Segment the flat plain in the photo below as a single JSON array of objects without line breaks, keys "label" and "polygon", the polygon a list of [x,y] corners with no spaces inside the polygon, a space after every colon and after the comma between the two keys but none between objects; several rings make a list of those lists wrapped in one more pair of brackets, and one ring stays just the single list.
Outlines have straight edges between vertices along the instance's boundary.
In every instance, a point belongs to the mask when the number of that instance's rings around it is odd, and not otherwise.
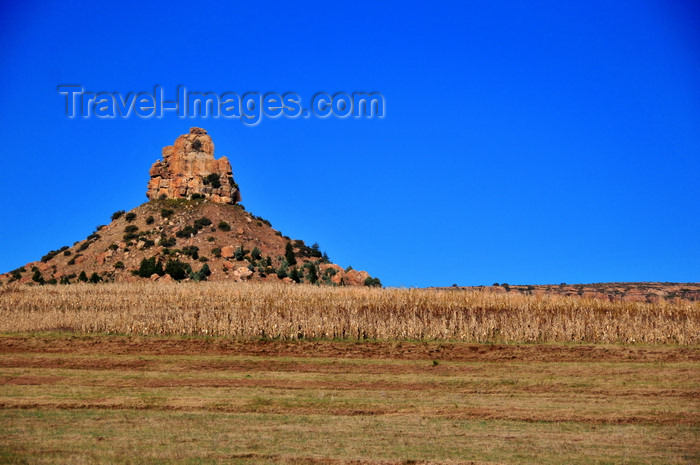
[{"label": "flat plain", "polygon": [[567,344],[477,344],[446,342],[242,341],[222,338],[83,335],[56,333],[5,334],[0,339],[0,461],[11,463],[320,463],[336,464],[417,463],[697,463],[700,458],[698,437],[700,421],[700,351],[692,347]]}]

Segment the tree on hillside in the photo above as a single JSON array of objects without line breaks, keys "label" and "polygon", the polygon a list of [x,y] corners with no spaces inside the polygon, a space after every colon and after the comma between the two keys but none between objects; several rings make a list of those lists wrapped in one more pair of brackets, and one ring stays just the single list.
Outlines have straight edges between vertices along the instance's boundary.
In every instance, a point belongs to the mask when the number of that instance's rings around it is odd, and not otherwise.
[{"label": "tree on hillside", "polygon": [[308,278],[310,283],[312,284],[316,284],[318,280],[318,274],[316,266],[312,263],[308,265]]},{"label": "tree on hillside", "polygon": [[295,256],[293,247],[291,242],[287,242],[285,250],[285,258],[288,264],[291,265],[295,265],[297,262]]}]

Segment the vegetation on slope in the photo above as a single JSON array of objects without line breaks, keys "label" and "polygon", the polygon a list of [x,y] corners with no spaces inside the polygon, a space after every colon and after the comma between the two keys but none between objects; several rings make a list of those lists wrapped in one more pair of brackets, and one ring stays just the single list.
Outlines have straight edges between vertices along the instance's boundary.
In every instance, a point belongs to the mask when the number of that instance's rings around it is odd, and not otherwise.
[{"label": "vegetation on slope", "polygon": [[332,263],[326,253],[316,243],[308,247],[303,240],[293,240],[272,228],[270,222],[246,211],[242,205],[227,205],[202,200],[153,200],[128,212],[118,211],[111,216],[111,223],[99,226],[83,241],[48,252],[40,261],[31,263],[0,276],[0,284],[18,282],[22,284],[69,284],[79,282],[121,282],[141,279],[162,280],[262,281],[335,285],[354,285],[381,286],[381,282],[367,273],[343,268]]}]

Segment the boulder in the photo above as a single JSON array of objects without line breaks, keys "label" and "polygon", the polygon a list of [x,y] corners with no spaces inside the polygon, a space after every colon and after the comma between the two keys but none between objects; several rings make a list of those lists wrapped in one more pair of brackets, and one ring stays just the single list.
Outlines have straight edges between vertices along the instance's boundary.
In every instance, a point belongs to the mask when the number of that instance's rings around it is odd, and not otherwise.
[{"label": "boulder", "polygon": [[242,279],[246,279],[253,275],[253,272],[246,267],[238,267],[233,273],[234,277],[240,278]]},{"label": "boulder", "polygon": [[331,277],[331,282],[337,285],[341,285],[344,284],[344,275],[345,275],[344,271],[340,271]]},{"label": "boulder", "polygon": [[[42,272],[46,271],[49,267],[49,266],[47,263],[43,262],[36,262],[34,266]],[[31,269],[30,267],[29,269]]]},{"label": "boulder", "polygon": [[337,273],[344,272],[344,269],[339,265],[331,263],[323,263],[319,265],[319,270],[322,274],[326,269],[332,269],[336,270]]},{"label": "boulder", "polygon": [[364,285],[364,280],[370,276],[366,271],[350,270],[345,273],[344,281],[345,285],[356,286],[360,286]]},{"label": "boulder", "polygon": [[233,246],[226,246],[221,249],[221,254],[222,258],[232,258],[234,255],[234,250]]}]

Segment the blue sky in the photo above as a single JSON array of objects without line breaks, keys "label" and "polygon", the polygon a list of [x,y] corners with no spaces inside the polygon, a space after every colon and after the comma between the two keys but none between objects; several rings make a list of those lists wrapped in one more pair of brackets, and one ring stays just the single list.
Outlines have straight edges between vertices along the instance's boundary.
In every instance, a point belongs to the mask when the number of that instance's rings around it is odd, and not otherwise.
[{"label": "blue sky", "polygon": [[[246,208],[289,236],[319,243],[335,263],[369,271],[390,286],[570,283],[617,281],[700,281],[700,45],[700,8],[690,1],[366,2],[153,2],[28,1],[0,6],[0,133],[3,143],[0,176],[0,271],[9,271],[52,250],[84,238],[115,211],[144,203],[149,168],[164,147],[193,125],[206,128],[215,141],[217,156],[229,156]],[[60,84],[78,84],[91,91],[148,92],[157,84],[173,95],[177,86],[208,92],[295,92],[306,98],[318,92],[380,91],[387,102],[383,119],[265,119],[255,128],[233,119],[181,119],[170,113],[161,118],[66,119],[64,99],[56,90]]]}]

